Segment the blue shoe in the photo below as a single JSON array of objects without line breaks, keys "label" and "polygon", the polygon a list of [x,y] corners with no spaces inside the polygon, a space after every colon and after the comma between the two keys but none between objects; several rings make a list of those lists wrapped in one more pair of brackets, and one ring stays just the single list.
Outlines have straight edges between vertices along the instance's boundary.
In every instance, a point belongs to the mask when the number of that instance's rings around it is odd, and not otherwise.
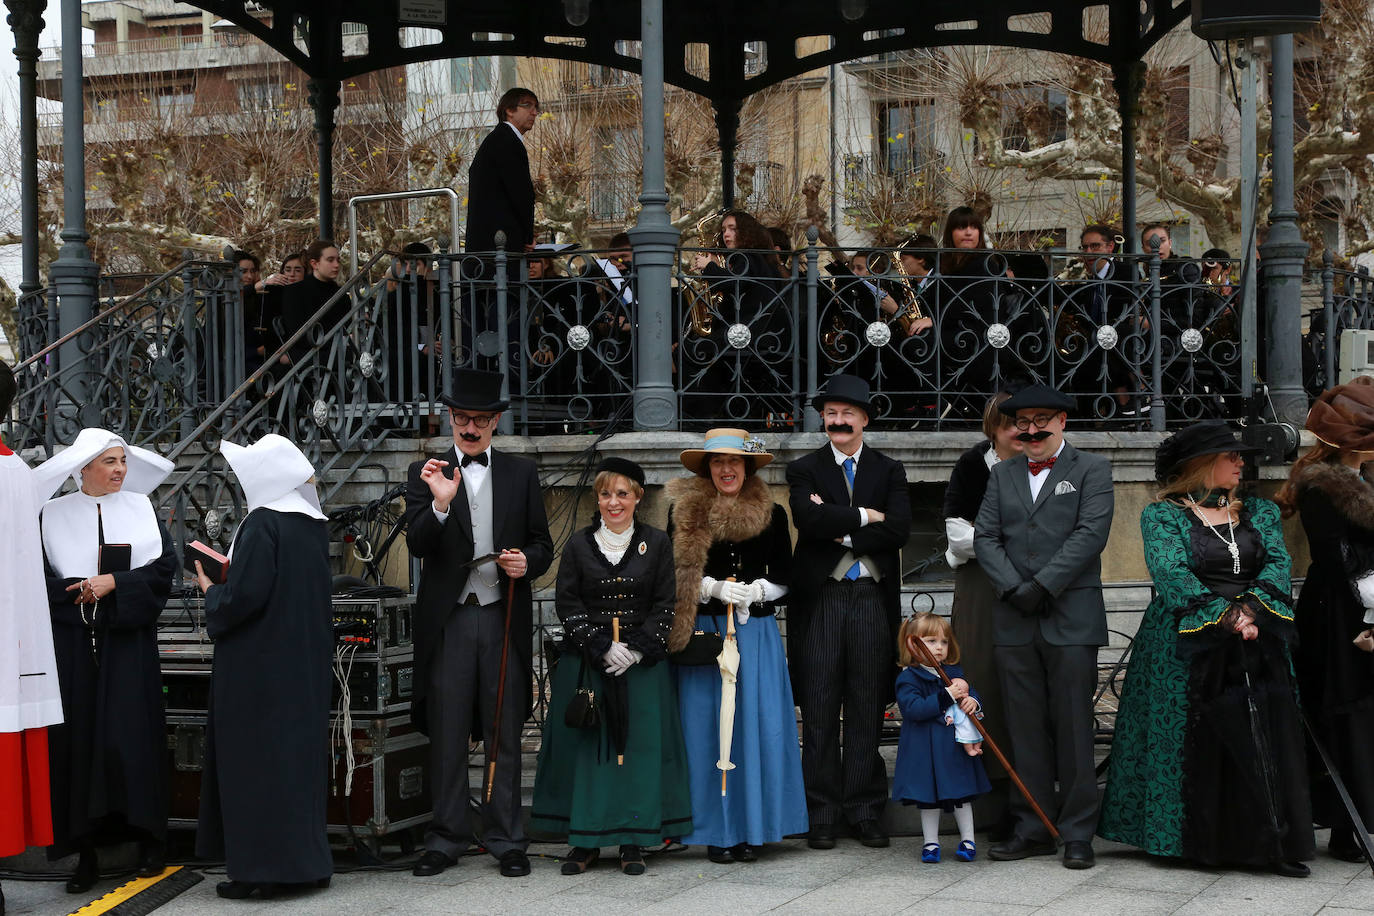
[{"label": "blue shoe", "polygon": [[965,862],[972,862],[976,857],[976,847],[974,841],[964,840],[959,843],[955,854],[958,859]]},{"label": "blue shoe", "polygon": [[923,846],[921,854],[921,862],[928,864],[940,863],[941,859],[941,846],[937,843],[928,843]]}]

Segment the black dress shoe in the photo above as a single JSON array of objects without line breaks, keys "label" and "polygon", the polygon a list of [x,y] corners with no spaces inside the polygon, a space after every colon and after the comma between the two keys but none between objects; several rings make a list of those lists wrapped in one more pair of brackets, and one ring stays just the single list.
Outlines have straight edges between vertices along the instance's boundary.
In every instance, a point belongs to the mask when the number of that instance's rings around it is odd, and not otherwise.
[{"label": "black dress shoe", "polygon": [[255,893],[262,899],[266,900],[276,896],[277,886],[273,884],[230,880],[216,884],[216,892],[219,897],[227,899],[247,899]]},{"label": "black dress shoe", "polygon": [[1095,863],[1095,855],[1090,841],[1066,841],[1064,849],[1063,865],[1067,868],[1074,869],[1085,869],[1093,867]]},{"label": "black dress shoe", "polygon": [[84,893],[94,886],[98,880],[98,859],[94,848],[87,847],[81,851],[77,866],[71,878],[65,883],[65,891],[70,894],[79,894]]},{"label": "black dress shoe", "polygon": [[530,875],[530,863],[526,854],[519,850],[509,850],[499,858],[499,867],[501,875],[507,877],[518,877]]},{"label": "black dress shoe", "polygon": [[745,843],[740,843],[730,848],[729,852],[735,862],[744,863],[751,863],[757,861],[758,856],[754,848]]},{"label": "black dress shoe", "polygon": [[562,863],[561,868],[561,874],[569,876],[582,874],[598,860],[601,851],[596,848],[573,847]]},{"label": "black dress shoe", "polygon": [[833,827],[829,824],[812,826],[808,834],[808,846],[813,849],[824,850],[833,849],[836,845],[836,839]]},{"label": "black dress shoe", "polygon": [[1014,836],[1006,842],[994,845],[989,849],[988,858],[995,861],[1010,861],[1035,856],[1053,855],[1056,851],[1056,845],[1052,839],[1034,840],[1019,836]]},{"label": "black dress shoe", "polygon": [[1331,856],[1340,860],[1350,862],[1361,862],[1365,860],[1365,853],[1358,843],[1353,830],[1349,828],[1332,828],[1328,847],[1328,851]]},{"label": "black dress shoe", "polygon": [[1305,878],[1310,876],[1310,870],[1308,866],[1301,862],[1295,861],[1276,861],[1271,864],[1271,870],[1274,874],[1285,877],[1300,878]]},{"label": "black dress shoe", "polygon": [[855,833],[863,846],[877,848],[884,848],[889,846],[889,837],[882,829],[877,821],[873,819],[860,820],[855,827]]},{"label": "black dress shoe", "polygon": [[166,868],[163,844],[153,841],[141,844],[141,855],[137,871],[138,877],[155,877],[161,875]]},{"label": "black dress shoe", "polygon": [[641,848],[637,845],[631,844],[621,844],[619,853],[621,869],[623,873],[629,876],[639,876],[645,873],[646,868]]},{"label": "black dress shoe", "polygon": [[456,864],[456,860],[436,850],[429,850],[424,853],[412,869],[412,874],[418,877],[439,875],[449,867]]},{"label": "black dress shoe", "polygon": [[707,845],[709,861],[718,864],[733,864],[735,860],[732,856],[730,849],[724,847]]}]

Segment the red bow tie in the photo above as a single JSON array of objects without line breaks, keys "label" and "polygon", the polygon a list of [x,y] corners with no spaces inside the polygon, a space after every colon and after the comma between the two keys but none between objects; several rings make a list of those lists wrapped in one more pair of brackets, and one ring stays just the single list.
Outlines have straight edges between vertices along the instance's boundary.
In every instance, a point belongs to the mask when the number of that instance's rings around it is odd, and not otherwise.
[{"label": "red bow tie", "polygon": [[1057,456],[1053,456],[1043,461],[1028,460],[1028,464],[1029,472],[1033,475],[1037,475],[1042,471],[1051,469],[1056,462]]}]

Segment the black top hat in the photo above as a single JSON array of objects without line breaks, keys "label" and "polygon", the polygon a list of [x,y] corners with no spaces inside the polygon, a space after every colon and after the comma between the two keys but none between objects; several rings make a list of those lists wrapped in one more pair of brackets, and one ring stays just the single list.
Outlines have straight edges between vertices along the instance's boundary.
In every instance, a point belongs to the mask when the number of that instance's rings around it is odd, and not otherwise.
[{"label": "black top hat", "polygon": [[441,401],[452,409],[487,412],[497,412],[507,410],[510,401],[501,399],[501,389],[503,378],[501,373],[465,368],[458,368],[453,371],[453,395],[441,395]]},{"label": "black top hat", "polygon": [[1247,445],[1241,441],[1223,420],[1216,419],[1196,422],[1168,437],[1158,446],[1155,465],[1156,480],[1164,484],[1186,463],[1196,457],[1230,452],[1253,453],[1261,451],[1258,447]]},{"label": "black top hat", "polygon": [[816,410],[822,411],[825,403],[835,401],[848,403],[861,408],[867,413],[872,414],[869,384],[862,379],[852,375],[836,374],[828,378],[824,389],[813,398],[812,405]]},{"label": "black top hat", "polygon": [[1042,383],[1036,383],[1024,387],[999,405],[1000,412],[1013,418],[1019,410],[1030,408],[1040,408],[1068,412],[1073,410],[1075,403],[1072,398]]}]

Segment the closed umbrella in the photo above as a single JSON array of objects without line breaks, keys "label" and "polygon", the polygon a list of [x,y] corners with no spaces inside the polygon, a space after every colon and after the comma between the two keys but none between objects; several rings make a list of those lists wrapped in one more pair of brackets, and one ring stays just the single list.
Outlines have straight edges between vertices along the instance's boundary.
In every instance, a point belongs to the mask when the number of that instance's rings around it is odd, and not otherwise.
[{"label": "closed umbrella", "polygon": [[733,603],[726,608],[727,631],[721,652],[717,658],[722,680],[721,701],[719,719],[719,733],[720,757],[716,766],[722,771],[721,794],[726,795],[727,771],[735,767],[730,760],[733,737],[737,677],[740,661],[740,655],[737,644]]}]

